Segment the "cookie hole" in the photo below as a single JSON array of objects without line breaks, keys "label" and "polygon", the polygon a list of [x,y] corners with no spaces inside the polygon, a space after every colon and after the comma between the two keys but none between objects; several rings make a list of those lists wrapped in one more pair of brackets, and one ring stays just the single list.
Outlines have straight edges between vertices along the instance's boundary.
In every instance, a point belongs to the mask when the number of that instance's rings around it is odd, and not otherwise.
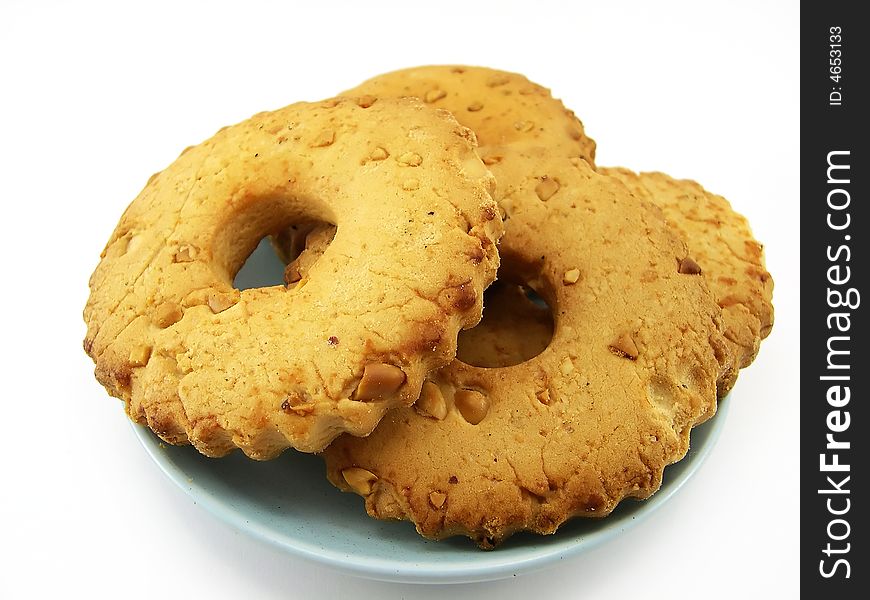
[{"label": "cookie hole", "polygon": [[291,226],[280,234],[273,237],[272,242],[278,251],[279,256],[284,260],[287,265],[284,272],[284,283],[289,286],[295,286],[298,282],[308,278],[315,265],[333,241],[337,231],[336,226],[325,222],[309,222]]},{"label": "cookie hole", "polygon": [[271,242],[276,251],[278,256],[285,265],[298,258],[301,253],[305,250],[309,234],[326,228],[334,227],[334,225],[324,221],[308,221],[290,225],[279,233],[270,237]]},{"label": "cookie hole", "polygon": [[513,366],[527,361],[543,352],[549,345],[553,336],[554,323],[551,308],[544,299],[528,286],[507,281],[497,281],[484,292],[484,309],[482,321],[474,328],[462,331],[459,336],[457,357],[467,364],[480,367],[493,368]]},{"label": "cookie hole", "polygon": [[233,287],[239,290],[283,285],[285,264],[278,255],[267,236],[261,240],[253,252],[252,252],[234,278]]},{"label": "cookie hole", "polygon": [[336,230],[334,225],[319,221],[290,225],[280,233],[262,238],[235,276],[233,286],[240,290],[285,285],[293,285],[306,276],[332,241]]}]

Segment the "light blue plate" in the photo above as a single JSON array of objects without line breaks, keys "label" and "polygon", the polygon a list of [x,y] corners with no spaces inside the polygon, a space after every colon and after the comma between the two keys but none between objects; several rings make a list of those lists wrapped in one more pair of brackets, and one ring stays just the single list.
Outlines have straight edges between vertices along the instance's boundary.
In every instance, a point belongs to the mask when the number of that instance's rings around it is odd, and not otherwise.
[{"label": "light blue plate", "polygon": [[[326,481],[324,464],[320,457],[289,451],[274,461],[254,462],[238,452],[222,459],[208,459],[190,447],[175,447],[164,444],[146,428],[134,425],[137,437],[164,473],[200,505],[238,529],[297,556],[355,575],[378,580],[420,583],[456,583],[493,580],[541,568],[583,552],[618,535],[653,512],[683,486],[711,451],[723,427],[729,401],[720,401],[718,415],[692,431],[690,452],[683,460],[666,468],[662,488],[647,501],[626,500],[605,520],[575,519],[563,525],[555,535],[543,536],[522,533],[513,536],[494,551],[483,552],[464,536],[433,543],[420,537],[410,523],[377,521],[366,516],[361,497],[339,491]],[[274,277],[250,276],[254,285],[271,285],[277,281]],[[236,280],[239,285],[247,277],[247,264]],[[271,254],[261,246],[252,258],[261,252]]]}]

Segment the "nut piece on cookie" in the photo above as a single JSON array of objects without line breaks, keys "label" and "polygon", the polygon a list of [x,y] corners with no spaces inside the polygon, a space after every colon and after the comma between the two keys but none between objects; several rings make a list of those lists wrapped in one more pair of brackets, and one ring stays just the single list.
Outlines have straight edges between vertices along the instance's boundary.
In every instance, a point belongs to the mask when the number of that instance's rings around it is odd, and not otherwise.
[{"label": "nut piece on cookie", "polygon": [[144,366],[150,358],[152,350],[152,347],[147,345],[139,345],[130,350],[129,360],[131,365],[138,367]]},{"label": "nut piece on cookie", "polygon": [[365,496],[371,493],[373,484],[378,480],[378,477],[368,470],[356,467],[342,470],[342,475],[347,484],[358,494]]},{"label": "nut piece on cookie", "polygon": [[567,285],[571,285],[576,284],[580,277],[580,270],[576,268],[572,268],[564,272],[562,279],[563,284]]},{"label": "nut piece on cookie", "polygon": [[439,491],[434,491],[429,493],[429,500],[431,504],[434,508],[439,509],[443,507],[448,496],[444,493]]},{"label": "nut piece on cookie", "polygon": [[701,267],[690,257],[686,257],[679,261],[679,267],[678,272],[681,274],[697,275],[702,273]]},{"label": "nut piece on cookie", "polygon": [[212,312],[216,314],[220,313],[230,308],[236,304],[240,298],[239,290],[233,290],[230,292],[213,292],[209,294],[207,303]]},{"label": "nut piece on cookie", "polygon": [[554,179],[547,176],[544,176],[536,186],[535,191],[538,197],[542,201],[548,201],[560,188],[560,184]]},{"label": "nut piece on cookie", "polygon": [[406,379],[406,374],[397,366],[384,363],[370,363],[365,366],[362,378],[354,395],[354,399],[363,401],[383,398],[396,392]]},{"label": "nut piece on cookie", "polygon": [[483,421],[487,414],[490,406],[489,399],[483,393],[473,390],[462,389],[456,391],[454,398],[454,404],[464,419],[472,425],[477,425]]},{"label": "nut piece on cookie", "polygon": [[157,307],[155,315],[155,321],[158,326],[162,328],[168,327],[176,323],[182,318],[183,314],[181,307],[174,302],[163,302]]},{"label": "nut piece on cookie", "polygon": [[426,381],[423,386],[421,394],[414,406],[420,414],[432,417],[438,420],[442,420],[447,416],[448,408],[445,399],[438,385],[430,381]]},{"label": "nut piece on cookie", "polygon": [[638,357],[638,349],[631,335],[627,333],[621,333],[609,346],[611,352],[616,355],[631,360],[636,360]]}]

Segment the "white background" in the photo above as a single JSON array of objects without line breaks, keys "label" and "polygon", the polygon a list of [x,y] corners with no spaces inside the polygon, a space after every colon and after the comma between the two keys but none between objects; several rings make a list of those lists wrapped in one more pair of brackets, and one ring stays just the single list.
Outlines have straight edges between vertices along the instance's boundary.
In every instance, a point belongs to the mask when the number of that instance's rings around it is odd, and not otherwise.
[{"label": "white background", "polygon": [[[581,598],[671,598],[676,596],[792,598],[798,594],[799,271],[799,10],[792,2],[636,2],[552,3],[404,2],[391,6],[374,2],[323,3],[305,8],[255,2],[188,6],[180,2],[140,2],[135,8],[89,3],[4,2],[0,8],[0,171],[3,274],[2,401],[2,524],[0,597],[45,597],[47,593],[130,598],[191,597],[232,598],[344,597],[365,598]],[[185,146],[208,138],[218,127],[296,100],[325,98],[382,71],[428,63],[469,63],[518,71],[547,86],[582,118],[589,134],[598,141],[598,164],[657,170],[695,179],[726,197],[751,220],[775,280],[776,324],[756,363],[740,375],[723,435],[708,461],[686,488],[651,518],[610,543],[551,569],[493,583],[449,587],[398,585],[356,579],[293,559],[228,528],[206,513],[162,476],[135,439],[118,401],[109,398],[93,378],[91,362],[80,349],[88,277],[121,212],[152,173],[167,166]]]}]

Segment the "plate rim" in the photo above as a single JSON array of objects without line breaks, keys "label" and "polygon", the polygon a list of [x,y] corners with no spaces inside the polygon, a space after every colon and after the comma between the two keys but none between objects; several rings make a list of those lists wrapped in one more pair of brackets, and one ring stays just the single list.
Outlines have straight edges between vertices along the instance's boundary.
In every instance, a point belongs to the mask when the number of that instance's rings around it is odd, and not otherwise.
[{"label": "plate rim", "polygon": [[[710,427],[702,446],[697,448],[679,474],[642,503],[630,518],[613,527],[579,537],[566,535],[564,541],[528,549],[529,557],[519,558],[513,555],[500,561],[498,549],[480,554],[487,560],[469,562],[462,566],[445,569],[434,562],[409,564],[324,549],[306,541],[275,534],[272,529],[245,518],[243,512],[235,510],[207,487],[200,485],[161,451],[169,445],[154,434],[146,427],[130,421],[134,434],[151,459],[169,480],[196,504],[201,506],[213,517],[236,530],[272,547],[317,565],[326,566],[343,573],[372,580],[399,583],[428,584],[468,583],[492,581],[543,569],[557,564],[563,559],[576,556],[605,544],[648,518],[685,486],[706,460],[720,438],[730,405],[730,394],[718,400],[716,413],[701,425]],[[438,543],[421,538],[422,543]],[[624,498],[617,506],[630,499]]]}]

